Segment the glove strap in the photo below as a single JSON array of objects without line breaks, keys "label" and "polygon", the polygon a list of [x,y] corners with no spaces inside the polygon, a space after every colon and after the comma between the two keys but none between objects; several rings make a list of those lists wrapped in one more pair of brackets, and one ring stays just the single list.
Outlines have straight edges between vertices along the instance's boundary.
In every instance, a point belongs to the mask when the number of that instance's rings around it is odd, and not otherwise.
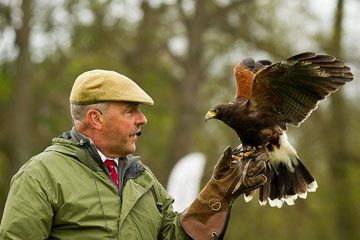
[{"label": "glove strap", "polygon": [[227,209],[226,216],[223,228],[218,236],[216,233],[213,233],[213,235],[212,240],[223,240],[226,231],[229,223],[231,213],[232,203],[233,205],[233,200],[232,200]]}]

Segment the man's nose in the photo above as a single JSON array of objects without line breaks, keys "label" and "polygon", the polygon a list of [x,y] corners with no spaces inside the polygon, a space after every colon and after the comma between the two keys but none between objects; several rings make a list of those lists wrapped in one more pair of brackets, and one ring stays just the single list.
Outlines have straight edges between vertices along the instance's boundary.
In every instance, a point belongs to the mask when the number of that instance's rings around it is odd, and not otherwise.
[{"label": "man's nose", "polygon": [[145,115],[140,111],[139,110],[138,115],[135,122],[136,125],[145,125],[147,123],[147,119]]}]

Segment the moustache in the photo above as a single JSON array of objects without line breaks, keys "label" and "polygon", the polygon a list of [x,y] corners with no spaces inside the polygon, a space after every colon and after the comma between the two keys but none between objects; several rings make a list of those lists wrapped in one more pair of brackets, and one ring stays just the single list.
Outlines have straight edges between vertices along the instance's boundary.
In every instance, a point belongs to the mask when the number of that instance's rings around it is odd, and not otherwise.
[{"label": "moustache", "polygon": [[139,129],[137,130],[136,130],[130,134],[128,135],[131,136],[136,136],[134,135],[139,136],[141,135],[141,130]]}]

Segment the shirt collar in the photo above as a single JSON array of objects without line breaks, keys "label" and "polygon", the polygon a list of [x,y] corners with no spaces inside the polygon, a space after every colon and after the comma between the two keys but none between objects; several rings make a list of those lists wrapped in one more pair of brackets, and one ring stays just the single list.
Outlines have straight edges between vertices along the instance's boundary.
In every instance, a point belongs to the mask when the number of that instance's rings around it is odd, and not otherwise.
[{"label": "shirt collar", "polygon": [[71,130],[72,133],[70,133],[72,137],[79,141],[85,139],[87,139],[90,143],[90,144],[94,146],[94,147],[97,151],[103,163],[104,162],[108,159],[110,160],[114,160],[117,165],[118,165],[119,160],[123,158],[117,157],[115,158],[111,157],[107,157],[101,152],[97,149],[91,138],[84,135],[75,129],[75,127],[74,126]]},{"label": "shirt collar", "polygon": [[114,160],[117,165],[118,165],[119,159],[119,157],[115,158],[109,157],[107,157],[101,152],[97,149],[96,149],[102,161],[105,162],[105,160],[109,159],[110,160]]}]

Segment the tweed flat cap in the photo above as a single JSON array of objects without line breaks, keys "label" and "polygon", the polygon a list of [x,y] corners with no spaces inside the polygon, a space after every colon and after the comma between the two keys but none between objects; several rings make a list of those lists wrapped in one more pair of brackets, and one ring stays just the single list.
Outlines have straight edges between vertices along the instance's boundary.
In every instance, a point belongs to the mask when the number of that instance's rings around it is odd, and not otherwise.
[{"label": "tweed flat cap", "polygon": [[70,102],[77,104],[91,104],[100,102],[119,101],[137,102],[146,104],[153,105],[154,103],[153,99],[142,89],[133,81],[129,78],[114,71],[100,70],[92,70],[83,73],[77,77],[73,85],[70,96]]}]

